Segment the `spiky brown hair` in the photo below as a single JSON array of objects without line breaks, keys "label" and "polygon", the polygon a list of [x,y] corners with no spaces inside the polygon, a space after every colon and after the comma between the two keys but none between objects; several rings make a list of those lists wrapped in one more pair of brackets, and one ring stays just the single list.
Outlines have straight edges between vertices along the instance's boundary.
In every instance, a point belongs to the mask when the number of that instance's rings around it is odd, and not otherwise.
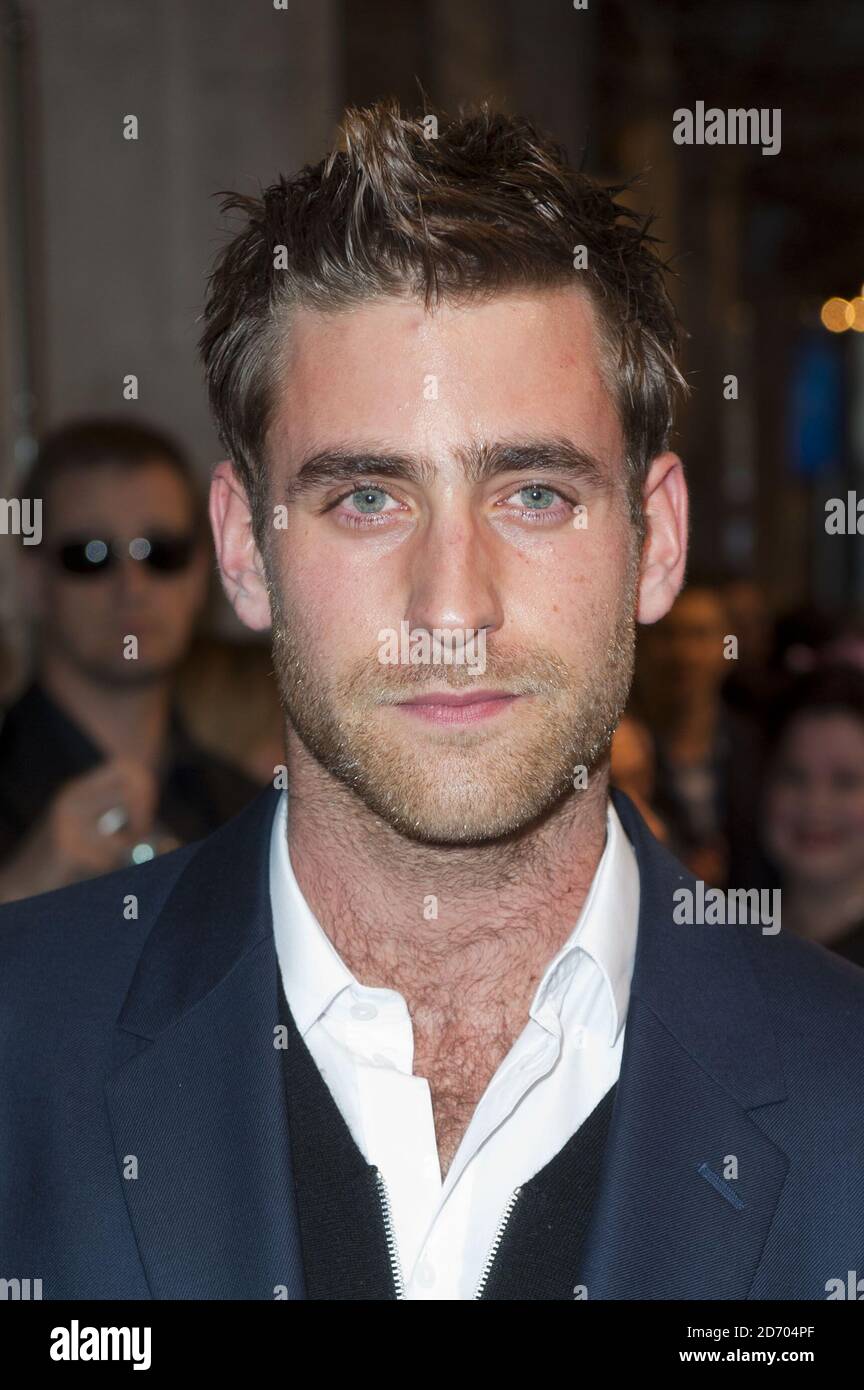
[{"label": "spiky brown hair", "polygon": [[[246,225],[220,252],[210,278],[200,346],[211,404],[223,442],[249,494],[256,534],[261,538],[266,504],[265,447],[284,342],[295,306],[332,311],[384,296],[417,297],[429,308],[442,300],[458,301],[513,290],[571,285],[580,278],[597,309],[602,367],[623,427],[634,519],[641,519],[641,483],[651,459],[668,446],[676,391],[688,389],[677,365],[679,328],[649,226],[653,223],[615,200],[628,185],[603,186],[571,167],[564,149],[525,118],[494,112],[486,104],[449,122],[442,114],[406,117],[394,99],[345,113],[340,144],[325,159],[269,186],[259,198],[232,193],[223,195],[222,211],[241,213]],[[574,269],[574,248],[586,247],[585,269]]]}]

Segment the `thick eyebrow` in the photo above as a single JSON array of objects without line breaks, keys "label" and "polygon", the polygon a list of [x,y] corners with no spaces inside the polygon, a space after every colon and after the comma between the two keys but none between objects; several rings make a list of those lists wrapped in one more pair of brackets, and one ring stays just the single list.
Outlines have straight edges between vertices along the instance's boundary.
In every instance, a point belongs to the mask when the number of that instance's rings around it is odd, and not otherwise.
[{"label": "thick eyebrow", "polygon": [[554,473],[569,477],[572,481],[598,488],[608,486],[611,482],[609,466],[589,450],[564,436],[552,438],[539,438],[472,445],[458,453],[467,481],[477,484],[485,482],[502,473],[519,472]]},{"label": "thick eyebrow", "polygon": [[[568,477],[576,483],[602,489],[611,485],[610,469],[593,453],[566,437],[476,443],[455,451],[467,482],[478,485],[506,472],[552,473]],[[333,445],[305,456],[297,473],[286,482],[283,496],[290,504],[331,484],[365,480],[372,475],[397,479],[430,488],[438,475],[438,467],[428,459],[377,448],[360,450],[345,445]]]},{"label": "thick eyebrow", "polygon": [[349,446],[334,445],[314,452],[305,457],[297,473],[286,482],[283,495],[286,501],[292,503],[333,483],[361,481],[373,474],[416,483],[421,486],[431,486],[437,474],[437,469],[428,461],[385,449],[370,449],[358,450]]}]

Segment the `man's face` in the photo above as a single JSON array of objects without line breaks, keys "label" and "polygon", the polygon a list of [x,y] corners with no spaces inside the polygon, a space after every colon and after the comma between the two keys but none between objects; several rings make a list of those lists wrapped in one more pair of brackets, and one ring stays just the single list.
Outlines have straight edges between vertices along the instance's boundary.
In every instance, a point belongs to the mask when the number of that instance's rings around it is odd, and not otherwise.
[{"label": "man's face", "polygon": [[[296,757],[311,758],[355,790],[371,810],[409,837],[428,842],[479,843],[521,829],[571,791],[576,767],[592,768],[604,754],[630,689],[640,548],[628,516],[622,433],[613,403],[599,375],[592,308],[580,291],[504,295],[484,304],[426,312],[418,303],[387,300],[330,316],[303,310],[293,320],[268,445],[271,508],[287,503],[266,544],[276,667],[285,711],[301,744],[288,740]],[[404,622],[410,635],[444,629],[485,634],[485,671],[444,660],[444,646],[432,646],[433,664],[382,663],[382,630],[398,634]],[[332,473],[295,492],[301,465],[339,449],[343,455],[399,455],[411,463],[413,477],[390,476],[373,462],[342,478]],[[433,705],[407,707],[404,701],[439,692],[507,692],[510,698],[449,712]],[[574,476],[561,441],[589,456],[596,466]],[[484,473],[470,467],[482,450],[498,456],[498,470]],[[542,450],[543,468],[524,451]]]},{"label": "man's face", "polygon": [[[25,561],[34,567],[32,579],[43,644],[91,680],[126,686],[161,678],[175,667],[183,655],[206,588],[206,553],[200,540],[189,564],[164,573],[129,555],[128,545],[135,540],[173,540],[191,536],[193,521],[193,505],[187,487],[171,466],[157,460],[128,469],[109,465],[77,468],[54,482],[44,503],[45,533],[41,547]],[[117,542],[117,553],[108,569],[85,575],[67,572],[58,561],[57,552],[63,543],[88,541]],[[138,639],[138,659],[127,659],[125,639],[131,635]]]}]

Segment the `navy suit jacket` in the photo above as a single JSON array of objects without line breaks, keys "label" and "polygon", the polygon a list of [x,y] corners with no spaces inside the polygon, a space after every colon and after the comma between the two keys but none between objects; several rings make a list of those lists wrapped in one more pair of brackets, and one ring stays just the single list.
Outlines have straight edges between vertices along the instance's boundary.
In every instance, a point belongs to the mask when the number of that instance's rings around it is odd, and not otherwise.
[{"label": "navy suit jacket", "polygon": [[[278,793],[269,789],[209,838],[138,867],[8,906],[0,912],[0,1278],[42,1279],[44,1299],[303,1299],[305,1290],[296,1213],[277,1013],[277,966],[269,898],[269,834]],[[655,839],[627,797],[614,791],[615,805],[637,854],[641,889],[637,950],[622,1062],[602,1179],[578,1273],[590,1299],[826,1299],[829,1281],[864,1276],[864,971],[784,932],[766,936],[758,926],[683,926],[673,921],[674,890],[696,882]]]}]

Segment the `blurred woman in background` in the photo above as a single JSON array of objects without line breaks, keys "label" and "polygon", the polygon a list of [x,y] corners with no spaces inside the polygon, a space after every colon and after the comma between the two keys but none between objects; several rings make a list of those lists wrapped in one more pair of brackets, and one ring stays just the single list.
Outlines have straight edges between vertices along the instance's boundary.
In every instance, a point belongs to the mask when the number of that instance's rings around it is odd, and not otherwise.
[{"label": "blurred woman in background", "polygon": [[771,707],[768,722],[769,753],[764,802],[763,836],[765,849],[782,877],[782,925],[820,943],[864,967],[864,672],[850,666],[820,668],[799,678]]}]

